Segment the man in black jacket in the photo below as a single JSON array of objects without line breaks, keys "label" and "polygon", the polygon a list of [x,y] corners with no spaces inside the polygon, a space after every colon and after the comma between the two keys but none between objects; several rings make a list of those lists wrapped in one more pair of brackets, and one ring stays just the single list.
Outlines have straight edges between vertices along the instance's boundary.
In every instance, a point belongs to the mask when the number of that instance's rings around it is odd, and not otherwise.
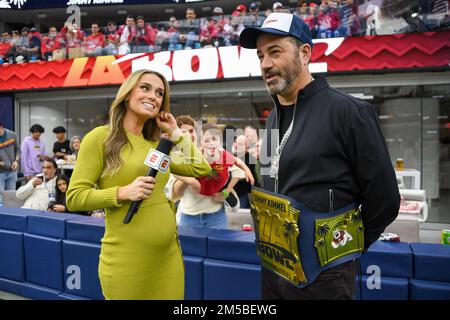
[{"label": "man in black jacket", "polygon": [[[260,155],[261,161],[262,189],[294,199],[312,211],[319,213],[328,213],[354,203],[359,206],[364,227],[364,241],[360,251],[369,247],[396,217],[398,213],[400,198],[395,175],[380,127],[376,110],[372,105],[330,87],[324,77],[313,78],[308,68],[313,46],[309,27],[298,17],[290,14],[273,13],[267,17],[261,28],[252,27],[244,29],[240,36],[240,46],[247,48],[256,48],[265,85],[273,99],[275,107],[268,118]],[[351,260],[323,270],[313,282],[302,288],[288,281],[281,275],[262,266],[262,299],[355,299],[356,260]],[[303,226],[299,225],[300,233]]]}]

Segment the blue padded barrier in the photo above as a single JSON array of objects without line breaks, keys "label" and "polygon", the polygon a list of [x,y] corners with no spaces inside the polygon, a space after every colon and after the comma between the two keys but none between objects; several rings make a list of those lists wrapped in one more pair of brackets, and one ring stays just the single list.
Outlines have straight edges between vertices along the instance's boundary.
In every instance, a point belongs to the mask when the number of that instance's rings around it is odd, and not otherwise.
[{"label": "blue padded barrier", "polygon": [[413,256],[412,251],[408,243],[400,242],[393,242],[375,241],[369,248],[360,258],[363,273],[367,274],[367,267],[373,265],[380,267],[381,275],[383,276],[403,278],[413,278]]},{"label": "blue padded barrier", "polygon": [[65,239],[66,235],[66,221],[72,219],[79,217],[79,215],[59,213],[47,212],[37,212],[37,214],[30,214],[28,217],[28,221],[27,232],[31,234],[40,235],[40,236],[57,238],[61,239]]},{"label": "blue padded barrier", "polygon": [[0,212],[16,213],[20,213],[28,215],[37,214],[39,214],[45,212],[45,211],[38,210],[25,208],[4,207],[0,207]]},{"label": "blue padded barrier", "polygon": [[59,299],[60,291],[26,282],[24,283],[6,279],[0,278],[0,290],[8,292],[24,297],[40,300],[55,300]]},{"label": "blue padded barrier", "polygon": [[183,227],[179,226],[178,231],[180,242],[181,248],[184,255],[188,255],[202,257],[207,257],[207,238],[212,230],[207,228],[187,227]]},{"label": "blue padded barrier", "polygon": [[428,281],[424,280],[412,279],[410,280],[411,292],[411,300],[450,300],[450,283],[444,282]]},{"label": "blue padded barrier", "polygon": [[424,280],[443,282],[450,282],[450,246],[448,245],[433,244],[427,243],[411,243],[411,247],[414,255],[414,278]]},{"label": "blue padded barrier", "polygon": [[24,254],[23,233],[19,232],[4,230],[0,230],[0,277],[19,281],[25,281],[25,265]]},{"label": "blue padded barrier", "polygon": [[66,221],[66,239],[71,240],[75,240],[84,242],[101,243],[101,240],[103,237],[105,229],[105,220],[102,218],[94,218],[86,216],[79,216],[79,217]]},{"label": "blue padded barrier", "polygon": [[[363,275],[362,280],[362,300],[408,300],[409,296],[409,284],[408,279],[404,278],[397,278],[391,277],[381,276],[379,289],[373,286],[374,282],[370,277],[371,276]],[[357,287],[357,291],[359,291],[359,287]],[[359,292],[357,292],[357,296],[359,296]]]},{"label": "blue padded barrier", "polygon": [[63,276],[62,272],[63,268],[62,263],[62,240],[27,234],[24,234],[25,261],[26,271],[26,281],[54,289],[59,291],[63,291]]},{"label": "blue padded barrier", "polygon": [[203,258],[191,256],[184,255],[183,257],[185,269],[185,300],[203,300]]},{"label": "blue padded barrier", "polygon": [[209,259],[204,259],[204,300],[210,300],[214,299],[221,300],[258,300],[262,297],[260,295],[261,287],[260,283],[261,269],[260,265],[247,264]]},{"label": "blue padded barrier", "polygon": [[28,298],[39,300],[58,300],[59,298],[60,291],[30,283],[24,283],[22,289],[21,295]]},{"label": "blue padded barrier", "polygon": [[245,232],[234,230],[215,230],[208,236],[208,257],[211,258],[220,260],[231,261],[254,264],[260,264],[260,260],[256,252],[255,236],[254,232]]},{"label": "blue padded barrier", "polygon": [[[29,212],[27,211],[20,211],[24,209],[12,208],[0,207],[0,229],[25,232],[27,231],[27,219]],[[33,212],[37,212],[34,209]]]},{"label": "blue padded barrier", "polygon": [[77,296],[81,296],[96,299],[104,299],[102,294],[101,287],[98,275],[98,269],[100,250],[100,245],[96,244],[67,240],[63,240],[63,263],[65,292]]},{"label": "blue padded barrier", "polygon": [[17,295],[22,295],[22,291],[24,284],[24,283],[11,280],[2,278],[0,278],[0,290],[7,292],[13,293]]},{"label": "blue padded barrier", "polygon": [[91,299],[84,297],[77,296],[66,293],[62,293],[58,296],[58,300],[91,300]]}]

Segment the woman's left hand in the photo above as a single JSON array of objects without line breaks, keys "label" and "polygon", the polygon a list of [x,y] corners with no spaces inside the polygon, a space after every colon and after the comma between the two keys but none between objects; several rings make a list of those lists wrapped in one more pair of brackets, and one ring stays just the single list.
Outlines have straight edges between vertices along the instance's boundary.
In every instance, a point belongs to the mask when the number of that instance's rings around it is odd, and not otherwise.
[{"label": "woman's left hand", "polygon": [[156,117],[156,121],[159,128],[168,133],[171,134],[178,128],[175,117],[171,114],[167,112],[163,111],[161,111],[159,115]]}]

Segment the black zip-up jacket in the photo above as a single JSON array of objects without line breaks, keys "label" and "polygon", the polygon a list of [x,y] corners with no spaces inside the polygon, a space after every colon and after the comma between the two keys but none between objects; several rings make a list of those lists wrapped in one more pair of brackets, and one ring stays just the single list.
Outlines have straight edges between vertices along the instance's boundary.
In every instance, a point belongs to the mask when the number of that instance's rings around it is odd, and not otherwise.
[{"label": "black zip-up jacket", "polygon": [[[324,77],[318,77],[299,92],[294,114],[294,122],[292,132],[281,153],[278,180],[278,193],[292,197],[315,212],[327,212],[341,208],[353,202],[363,205],[361,209],[365,231],[365,249],[369,247],[398,215],[400,199],[396,177],[380,127],[376,110],[372,105],[341,92],[330,87]],[[278,129],[279,125],[277,110],[281,106],[274,95],[275,107],[267,119],[266,130],[261,149],[261,172],[263,180],[262,188],[271,191],[275,191],[275,180],[269,176],[270,157],[275,154],[275,140],[271,143],[272,134],[270,129]]]}]

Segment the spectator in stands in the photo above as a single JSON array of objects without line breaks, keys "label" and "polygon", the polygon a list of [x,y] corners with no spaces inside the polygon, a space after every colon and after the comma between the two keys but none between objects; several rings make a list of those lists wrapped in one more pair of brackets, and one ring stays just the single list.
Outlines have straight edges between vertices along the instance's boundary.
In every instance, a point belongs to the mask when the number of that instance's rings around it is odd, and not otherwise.
[{"label": "spectator in stands", "polygon": [[[302,0],[298,2],[298,5],[297,10],[294,14],[300,17],[309,27],[311,31],[312,33],[315,27],[316,21],[313,11],[308,5],[307,1],[303,0]],[[313,37],[314,39],[314,34]]]},{"label": "spectator in stands", "polygon": [[[233,29],[229,23],[228,17],[225,17],[223,9],[220,7],[214,7],[211,18],[209,18],[214,20],[214,30],[211,34],[212,40],[212,44],[217,47],[218,46],[226,46],[231,45],[231,38],[233,33]],[[211,25],[211,20],[210,23]]]},{"label": "spectator in stands", "polygon": [[55,201],[51,203],[48,204],[48,211],[54,212],[58,212],[62,213],[65,212],[69,212],[66,205],[66,193],[68,186],[69,182],[67,177],[63,175],[58,175],[56,178],[55,197]]},{"label": "spectator in stands", "polygon": [[136,32],[135,45],[133,52],[151,52],[155,51],[155,42],[157,30],[153,29],[150,23],[146,24],[143,16],[138,16],[136,19],[137,24],[136,28]]},{"label": "spectator in stands", "polygon": [[273,2],[272,11],[274,12],[285,13],[289,13],[289,9],[284,7],[284,5],[280,2],[275,2],[274,4]]},{"label": "spectator in stands", "polygon": [[66,139],[66,129],[62,126],[58,126],[53,129],[53,132],[56,136],[57,140],[54,144],[53,148],[54,158],[57,159],[64,159],[67,155],[71,153],[70,146],[70,141]]},{"label": "spectator in stands", "polygon": [[243,4],[239,4],[236,8],[232,15],[232,19],[231,24],[234,27],[235,31],[235,36],[238,38],[240,34],[245,27],[245,23],[247,10],[246,6]]},{"label": "spectator in stands", "polygon": [[171,33],[178,32],[179,28],[180,28],[180,24],[176,17],[175,16],[171,16],[169,20],[169,29],[168,27],[167,32]]},{"label": "spectator in stands", "polygon": [[20,38],[20,34],[17,30],[13,30],[15,31],[12,31],[12,36],[10,40],[11,49],[7,52],[7,58],[9,63],[14,63],[16,59],[17,47],[18,43],[19,45]]},{"label": "spectator in stands", "polygon": [[38,210],[47,211],[49,202],[55,201],[55,195],[56,177],[57,167],[56,162],[52,159],[46,159],[41,169],[42,175],[33,177],[28,182],[27,184],[19,188],[16,192],[17,199],[26,200],[22,208],[26,208]]},{"label": "spectator in stands", "polygon": [[[16,45],[16,59],[22,56],[24,61],[35,61],[39,59],[41,55],[40,53],[41,41],[37,36],[33,36],[30,32],[29,28],[25,27],[21,31],[22,37],[20,37],[19,41]],[[20,62],[23,59],[19,59]]]},{"label": "spectator in stands", "polygon": [[185,32],[180,35],[180,41],[185,43],[185,49],[194,48],[196,43],[199,43],[200,25],[200,21],[197,17],[194,8],[186,8],[186,19],[180,25],[180,31]]},{"label": "spectator in stands", "polygon": [[38,38],[42,41],[43,37],[42,37],[41,33],[39,33],[35,27],[33,27],[30,29],[30,33],[33,37],[34,36]]},{"label": "spectator in stands", "polygon": [[207,20],[203,20],[203,23],[201,23],[200,32],[200,42],[202,46],[203,47],[207,47],[212,45],[213,43],[213,38],[216,38],[219,31],[217,26],[217,22],[211,17]]},{"label": "spectator in stands", "polygon": [[48,61],[52,60],[53,56],[53,51],[57,50],[62,49],[64,45],[61,36],[58,35],[56,27],[50,27],[49,29],[48,36],[44,37],[42,40],[41,47],[41,51],[43,60]]},{"label": "spectator in stands", "polygon": [[70,141],[70,154],[76,158],[78,155],[79,150],[80,148],[81,142],[81,138],[78,136],[76,135],[72,137]]},{"label": "spectator in stands", "polygon": [[330,6],[328,2],[324,1],[320,6],[318,15],[317,19],[319,27],[318,30],[318,37],[323,38],[330,38],[335,36],[335,31],[337,31],[337,36],[339,36],[339,32],[338,30],[341,24],[340,19],[339,12],[334,5]]},{"label": "spectator in stands", "polygon": [[105,55],[114,55],[118,54],[118,45],[120,40],[120,36],[118,35],[117,26],[116,22],[110,20],[107,24],[106,39],[106,43],[103,51]]},{"label": "spectator in stands", "polygon": [[259,8],[259,6],[257,2],[252,2],[249,7],[249,11],[247,16],[246,17],[244,22],[245,26],[261,26],[266,17],[264,14],[260,13]]},{"label": "spectator in stands", "polygon": [[224,12],[222,8],[220,7],[214,7],[212,11],[211,16],[216,22],[218,22],[223,19],[224,19]]},{"label": "spectator in stands", "polygon": [[45,130],[42,126],[38,124],[31,125],[30,131],[31,135],[27,137],[22,141],[21,148],[21,169],[24,176],[28,181],[37,174],[42,172],[42,162],[47,158],[46,153],[46,147],[44,141],[39,138]]},{"label": "spectator in stands", "polygon": [[82,44],[84,37],[84,33],[78,25],[67,22],[66,21],[64,26],[61,30],[61,37],[64,41],[67,49],[67,55],[69,59],[83,56],[82,55]]},{"label": "spectator in stands", "polygon": [[118,53],[119,55],[123,55],[131,53],[133,44],[133,39],[134,39],[136,35],[136,31],[134,18],[132,15],[128,15],[126,19],[126,24],[121,26],[118,31],[118,34],[120,38],[118,48]]},{"label": "spectator in stands", "polygon": [[[20,146],[16,134],[12,131],[5,128],[3,123],[0,119],[0,191],[7,190],[16,190],[17,172],[20,162]],[[0,193],[0,207],[2,204],[2,198]]]},{"label": "spectator in stands", "polygon": [[86,56],[98,56],[102,55],[103,49],[105,45],[105,39],[104,35],[100,32],[100,29],[98,23],[94,22],[91,25],[91,33],[88,37],[84,37],[83,45],[83,49]]},{"label": "spectator in stands", "polygon": [[318,22],[317,16],[318,16],[319,7],[316,3],[312,2],[309,5],[309,14],[312,18],[313,16],[313,27],[311,30],[312,39],[313,38],[317,38],[318,34],[319,27]]},{"label": "spectator in stands", "polygon": [[10,34],[6,31],[4,33],[3,31],[0,41],[0,59],[4,62],[8,62],[8,55],[12,49],[13,48],[11,44],[11,38]]},{"label": "spectator in stands", "polygon": [[297,16],[301,17],[305,15],[307,15],[306,14],[308,10],[308,2],[304,0],[299,0],[297,4],[297,8],[294,10],[293,14],[297,15]]},{"label": "spectator in stands", "polygon": [[360,32],[360,24],[358,15],[357,11],[359,6],[352,0],[344,0],[344,2],[341,6],[342,17],[341,21],[341,25],[340,32],[341,36],[350,36],[356,34]]},{"label": "spectator in stands", "polygon": [[167,30],[167,32],[163,31],[156,36],[162,39],[158,41],[158,45],[163,47],[165,49],[171,50],[175,50],[180,39],[180,24],[176,17],[172,16],[171,15],[169,22],[169,26]]},{"label": "spectator in stands", "polygon": [[381,28],[381,15],[380,8],[379,6],[375,4],[373,0],[368,0],[368,7],[367,5],[365,16],[367,20],[367,24],[366,35],[377,35],[379,32]]}]

